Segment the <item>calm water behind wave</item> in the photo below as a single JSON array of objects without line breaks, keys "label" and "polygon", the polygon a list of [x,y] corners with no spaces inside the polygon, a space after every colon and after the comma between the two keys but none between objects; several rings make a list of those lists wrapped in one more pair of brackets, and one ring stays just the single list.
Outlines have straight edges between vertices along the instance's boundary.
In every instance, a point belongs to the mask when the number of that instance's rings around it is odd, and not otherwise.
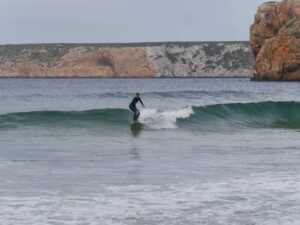
[{"label": "calm water behind wave", "polygon": [[[251,82],[247,79],[0,79],[0,224],[168,224],[205,224],[210,225],[239,224],[300,224],[300,153],[299,149],[300,109],[300,83]],[[147,108],[143,110],[140,120],[143,124],[142,128],[130,129],[131,115],[128,109],[129,101],[138,90]]]}]

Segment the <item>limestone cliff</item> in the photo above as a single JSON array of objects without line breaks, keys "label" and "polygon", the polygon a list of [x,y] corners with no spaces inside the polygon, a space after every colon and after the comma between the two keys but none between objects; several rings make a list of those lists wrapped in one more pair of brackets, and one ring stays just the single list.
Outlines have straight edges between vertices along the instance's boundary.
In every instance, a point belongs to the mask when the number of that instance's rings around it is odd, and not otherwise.
[{"label": "limestone cliff", "polygon": [[256,72],[254,75],[254,80],[300,80],[300,24],[298,20],[300,17],[300,0],[286,0],[279,2],[269,2],[260,6],[255,17],[255,21],[250,30],[250,44],[253,52],[256,58]]},{"label": "limestone cliff", "polygon": [[166,43],[143,43],[121,44],[44,44],[22,45],[6,45],[0,46],[0,76],[3,77],[104,77],[195,77],[214,76],[227,77],[242,76],[249,77],[253,72],[254,59],[248,46],[248,42],[181,42],[177,43],[168,42]]}]

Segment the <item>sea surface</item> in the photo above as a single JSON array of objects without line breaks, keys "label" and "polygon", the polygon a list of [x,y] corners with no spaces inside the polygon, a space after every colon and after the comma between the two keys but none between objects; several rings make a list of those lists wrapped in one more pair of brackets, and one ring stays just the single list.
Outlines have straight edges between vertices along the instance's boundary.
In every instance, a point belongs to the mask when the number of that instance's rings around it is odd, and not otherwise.
[{"label": "sea surface", "polygon": [[[252,82],[247,79],[173,79],[0,79],[0,225],[63,225],[67,224],[84,225],[94,224],[107,225],[300,225],[300,83],[284,82]],[[141,109],[140,126],[131,126],[132,116],[128,106],[135,93],[139,91],[147,109]]]}]

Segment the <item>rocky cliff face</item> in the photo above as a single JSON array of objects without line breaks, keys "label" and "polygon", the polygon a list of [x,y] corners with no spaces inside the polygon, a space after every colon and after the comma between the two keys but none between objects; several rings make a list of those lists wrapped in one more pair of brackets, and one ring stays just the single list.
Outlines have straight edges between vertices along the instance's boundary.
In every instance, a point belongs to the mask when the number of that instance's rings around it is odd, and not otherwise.
[{"label": "rocky cliff face", "polygon": [[0,46],[0,76],[3,77],[104,77],[190,77],[213,76],[229,77],[234,76],[251,76],[253,72],[254,59],[248,46],[248,42],[202,42],[198,43],[190,42],[182,42],[178,43],[158,43],[114,44],[47,44],[25,45],[8,45]]},{"label": "rocky cliff face", "polygon": [[250,30],[250,42],[251,48],[256,58],[256,72],[254,75],[254,80],[300,80],[300,25],[299,21],[300,15],[300,0],[286,0],[281,2],[269,2],[260,6],[255,17],[255,21]]}]

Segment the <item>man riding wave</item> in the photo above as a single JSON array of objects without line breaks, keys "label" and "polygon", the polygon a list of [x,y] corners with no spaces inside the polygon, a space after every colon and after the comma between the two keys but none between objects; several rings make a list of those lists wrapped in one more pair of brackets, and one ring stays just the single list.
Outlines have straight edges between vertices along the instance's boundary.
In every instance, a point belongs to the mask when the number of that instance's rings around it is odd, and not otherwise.
[{"label": "man riding wave", "polygon": [[144,108],[145,108],[145,107],[140,97],[140,94],[138,93],[137,92],[135,97],[134,97],[129,105],[129,109],[134,112],[133,119],[133,121],[137,121],[140,115],[140,112],[136,106],[137,103],[140,102]]}]

